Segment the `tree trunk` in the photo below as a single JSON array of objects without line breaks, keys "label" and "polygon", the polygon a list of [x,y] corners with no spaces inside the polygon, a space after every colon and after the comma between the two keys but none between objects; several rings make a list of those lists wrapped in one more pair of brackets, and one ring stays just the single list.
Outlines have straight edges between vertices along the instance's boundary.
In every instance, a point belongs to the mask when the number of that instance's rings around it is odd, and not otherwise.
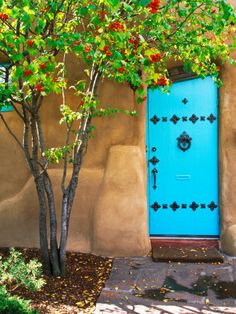
[{"label": "tree trunk", "polygon": [[49,211],[50,217],[50,244],[51,262],[52,272],[53,276],[58,276],[60,275],[59,256],[57,238],[57,220],[56,213],[54,196],[51,182],[49,177],[46,171],[44,173],[44,185],[47,197]]},{"label": "tree trunk", "polygon": [[61,233],[59,254],[60,262],[61,275],[64,276],[66,271],[65,264],[66,266],[66,248],[68,232],[68,192],[65,192],[63,195],[61,213]]},{"label": "tree trunk", "polygon": [[42,176],[35,178],[35,182],[37,193],[39,204],[39,226],[40,246],[41,255],[43,262],[43,267],[46,274],[49,275],[51,274],[51,266],[49,252],[48,248],[47,229],[47,209],[45,195],[43,180]]},{"label": "tree trunk", "polygon": [[[30,119],[30,123],[32,146],[32,156],[31,161],[32,169],[32,173],[34,177],[36,186],[39,203],[39,230],[40,244],[41,256],[43,260],[43,266],[46,274],[50,275],[52,270],[51,269],[51,264],[48,245],[47,218],[47,210],[48,206],[45,193],[44,178],[44,173],[40,173],[38,156],[39,148],[38,144],[39,142],[37,130],[36,116],[35,113],[32,113]],[[35,102],[34,105],[35,107]]]}]

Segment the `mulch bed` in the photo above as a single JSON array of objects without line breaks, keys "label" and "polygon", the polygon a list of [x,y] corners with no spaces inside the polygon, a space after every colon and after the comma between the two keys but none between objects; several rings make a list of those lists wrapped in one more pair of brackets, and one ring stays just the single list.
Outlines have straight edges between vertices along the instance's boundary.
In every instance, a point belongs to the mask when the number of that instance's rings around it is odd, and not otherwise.
[{"label": "mulch bed", "polygon": [[[93,313],[97,299],[101,292],[110,273],[112,266],[112,259],[97,256],[90,254],[71,252],[67,252],[67,273],[64,278],[43,276],[46,281],[46,285],[38,292],[30,292],[23,288],[16,289],[14,293],[15,294],[31,301],[31,305],[39,311],[39,313],[56,313],[60,314],[69,313]],[[34,258],[40,259],[38,249],[17,249],[22,252],[26,260]],[[3,257],[8,255],[8,249],[0,249],[0,253]]]}]

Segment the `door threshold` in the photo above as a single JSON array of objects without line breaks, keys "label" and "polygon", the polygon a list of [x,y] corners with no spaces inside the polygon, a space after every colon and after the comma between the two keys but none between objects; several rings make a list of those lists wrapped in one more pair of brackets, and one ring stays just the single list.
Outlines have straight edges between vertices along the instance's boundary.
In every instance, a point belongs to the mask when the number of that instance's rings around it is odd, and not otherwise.
[{"label": "door threshold", "polygon": [[219,237],[199,237],[195,236],[197,237],[186,236],[182,237],[174,236],[175,237],[169,236],[170,237],[166,236],[149,236],[150,240],[155,239],[161,240],[161,239],[165,240],[163,239],[173,240],[171,239],[176,240],[219,240]]},{"label": "door threshold", "polygon": [[172,238],[168,237],[162,238],[164,237],[159,238],[157,237],[153,238],[151,237],[150,239],[152,248],[157,247],[174,247],[178,248],[183,247],[181,248],[188,247],[208,247],[206,248],[213,247],[219,249],[219,238]]}]

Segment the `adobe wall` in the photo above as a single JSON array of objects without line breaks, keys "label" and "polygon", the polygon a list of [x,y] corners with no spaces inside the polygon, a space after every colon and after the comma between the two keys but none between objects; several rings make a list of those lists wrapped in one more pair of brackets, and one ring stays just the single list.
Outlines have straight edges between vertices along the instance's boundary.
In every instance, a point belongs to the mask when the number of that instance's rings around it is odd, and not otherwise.
[{"label": "adobe wall", "polygon": [[[93,137],[90,141],[79,180],[79,185],[74,204],[71,221],[69,237],[68,249],[113,256],[126,255],[146,255],[150,249],[147,226],[146,174],[145,151],[145,134],[146,112],[145,104],[135,105],[134,93],[126,86],[119,86],[112,82],[103,82],[100,87],[99,92],[104,105],[111,103],[120,108],[138,109],[139,117],[129,117],[121,114],[114,118],[98,118],[94,120],[96,130]],[[0,195],[0,246],[19,246],[38,247],[38,214],[37,201],[33,182],[28,170],[22,153],[13,140],[6,131],[0,122],[0,150],[1,154],[0,175],[1,184]],[[221,237],[222,249],[227,253],[236,256],[236,128],[235,124],[236,116],[236,69],[230,65],[226,65],[221,69],[224,85],[219,92],[219,185],[221,221]],[[48,143],[48,147],[62,145],[64,137],[63,127],[58,124],[60,118],[59,105],[62,101],[57,95],[46,98],[42,120],[45,135]],[[56,204],[60,208],[60,181],[61,169],[57,166],[53,166],[50,171],[56,191]],[[22,126],[17,123],[15,112],[4,114],[19,137],[22,133]],[[69,60],[71,79],[76,80],[77,72],[82,69],[80,64],[76,64],[74,60]],[[67,103],[76,104],[77,100],[71,93],[67,98]]]},{"label": "adobe wall", "polygon": [[[145,163],[145,125],[140,126],[140,118],[144,124],[145,114],[135,118],[122,114],[115,117],[94,119],[95,130],[94,137],[90,139],[88,149],[80,175],[79,185],[74,204],[71,220],[68,246],[68,250],[76,250],[84,252],[92,252],[107,255],[146,255],[150,249],[150,245],[147,234],[146,178]],[[39,243],[38,234],[38,212],[37,199],[33,181],[28,170],[22,153],[5,129],[2,123],[0,123],[0,147],[1,155],[0,176],[1,180],[0,199],[0,246],[19,246],[38,247]],[[61,102],[60,97],[54,95],[47,98],[43,107],[42,124],[48,147],[62,145],[65,137],[63,126],[59,125],[60,115],[59,106]],[[117,108],[133,110],[135,105],[134,93],[127,85],[119,86],[110,81],[101,84],[99,91],[104,106],[113,103]],[[57,166],[51,166],[50,173],[55,187],[57,208],[60,209],[60,199],[61,193],[60,188],[61,168]],[[20,137],[22,133],[22,126],[18,122],[14,112],[4,113],[4,117],[8,120],[15,133]],[[71,73],[71,81],[76,80],[78,69],[82,71],[79,65],[72,59],[68,60]],[[67,95],[67,103],[74,105],[79,101],[72,93]]]}]

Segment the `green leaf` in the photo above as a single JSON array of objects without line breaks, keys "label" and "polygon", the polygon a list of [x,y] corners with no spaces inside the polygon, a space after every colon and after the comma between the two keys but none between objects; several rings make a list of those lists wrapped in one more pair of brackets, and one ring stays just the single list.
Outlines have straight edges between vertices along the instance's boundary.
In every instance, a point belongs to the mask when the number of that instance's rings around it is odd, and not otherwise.
[{"label": "green leaf", "polygon": [[88,13],[88,8],[84,7],[80,9],[80,13],[82,16],[86,16]]},{"label": "green leaf", "polygon": [[110,2],[112,6],[116,7],[119,3],[119,0],[109,0],[109,2]]},{"label": "green leaf", "polygon": [[152,1],[150,0],[141,0],[140,3],[143,7],[145,7]]},{"label": "green leaf", "polygon": [[180,9],[178,12],[179,17],[183,17],[187,15],[188,12],[187,9],[183,8],[185,9]]}]

